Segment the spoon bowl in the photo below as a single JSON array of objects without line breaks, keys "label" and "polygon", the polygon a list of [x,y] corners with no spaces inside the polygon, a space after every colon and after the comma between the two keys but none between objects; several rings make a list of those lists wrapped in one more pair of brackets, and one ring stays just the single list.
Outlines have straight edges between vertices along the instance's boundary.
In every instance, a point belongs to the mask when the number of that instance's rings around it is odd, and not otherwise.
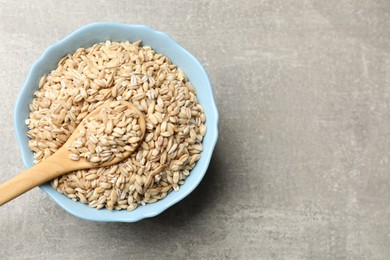
[{"label": "spoon bowl", "polygon": [[[68,168],[72,168],[70,171],[94,168],[99,167],[104,167],[112,165],[118,163],[131,155],[133,151],[125,151],[121,154],[123,154],[123,158],[119,157],[115,157],[110,161],[104,162],[97,165],[92,164],[82,157],[77,161],[75,161],[68,159],[71,152],[66,148],[76,141],[78,133],[81,127],[81,123],[75,130],[65,143],[55,154],[59,153],[57,156],[62,158],[66,158]],[[142,141],[145,135],[146,129],[146,124],[144,116],[142,112],[134,105],[128,102],[124,101],[118,101],[121,105],[125,105],[128,109],[133,111],[137,113],[139,117],[138,118],[138,123],[140,127],[141,133],[140,139],[137,144],[137,148]],[[87,119],[92,118],[96,116],[104,109],[110,106],[110,102],[105,102],[104,104],[95,109],[84,118]]]}]

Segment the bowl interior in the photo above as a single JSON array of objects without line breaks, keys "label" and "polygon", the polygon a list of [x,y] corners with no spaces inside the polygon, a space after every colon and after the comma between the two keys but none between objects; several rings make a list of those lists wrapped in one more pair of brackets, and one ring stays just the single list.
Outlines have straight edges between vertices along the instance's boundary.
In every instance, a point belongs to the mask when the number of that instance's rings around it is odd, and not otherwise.
[{"label": "bowl interior", "polygon": [[117,41],[131,41],[142,40],[143,45],[149,45],[156,51],[168,57],[185,72],[191,82],[197,90],[198,101],[204,108],[207,119],[206,123],[207,132],[203,141],[204,149],[202,156],[178,192],[173,191],[166,198],[154,203],[139,207],[133,211],[110,211],[105,209],[97,210],[79,202],[72,201],[52,188],[48,183],[40,186],[49,196],[68,212],[78,217],[89,220],[98,221],[123,222],[133,222],[148,217],[155,216],[187,196],[199,183],[207,170],[218,135],[218,114],[215,104],[211,87],[206,72],[197,60],[188,52],[167,35],[142,25],[134,25],[111,23],[96,23],[81,28],[59,42],[48,48],[32,68],[18,98],[15,110],[15,128],[25,167],[31,167],[33,163],[33,155],[28,146],[27,127],[24,122],[29,117],[29,105],[33,97],[33,93],[37,90],[39,81],[42,75],[47,74],[56,67],[59,60],[68,53],[72,53],[81,47],[88,47],[94,44],[108,40]]}]

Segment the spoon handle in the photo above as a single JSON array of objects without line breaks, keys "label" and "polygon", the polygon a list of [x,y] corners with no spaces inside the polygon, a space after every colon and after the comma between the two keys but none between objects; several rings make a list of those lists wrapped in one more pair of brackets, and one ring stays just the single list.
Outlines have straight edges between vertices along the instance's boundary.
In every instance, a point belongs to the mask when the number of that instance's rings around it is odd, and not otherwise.
[{"label": "spoon handle", "polygon": [[59,160],[54,155],[44,161],[20,173],[14,177],[4,183],[0,185],[0,206],[6,203],[24,193],[35,187],[48,181],[67,172],[66,167],[62,164],[63,160]]}]

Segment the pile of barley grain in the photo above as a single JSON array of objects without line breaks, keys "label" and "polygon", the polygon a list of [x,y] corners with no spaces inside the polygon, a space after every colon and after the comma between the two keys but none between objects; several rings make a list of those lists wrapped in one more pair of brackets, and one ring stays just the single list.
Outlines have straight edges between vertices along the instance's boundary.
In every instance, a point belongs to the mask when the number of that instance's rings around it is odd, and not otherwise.
[{"label": "pile of barley grain", "polygon": [[[66,148],[71,152],[70,159],[77,161],[81,158],[85,158],[89,162],[97,166],[103,163],[112,161],[115,157],[122,159],[126,157],[126,154],[134,152],[138,146],[142,136],[141,128],[138,121],[139,115],[135,110],[129,109],[125,102],[115,101],[109,103],[109,106],[102,109],[96,115],[85,117],[79,125],[83,126],[78,128],[78,133],[75,141]],[[145,124],[142,128],[145,129]]]},{"label": "pile of barley grain", "polygon": [[35,92],[35,97],[30,105],[30,117],[26,122],[29,128],[28,135],[31,139],[28,144],[34,153],[35,163],[42,161],[59,149],[86,115],[106,101],[124,100],[133,103],[145,114],[146,124],[145,138],[138,149],[127,159],[118,164],[103,168],[76,171],[53,180],[52,186],[70,198],[100,209],[104,207],[119,210],[123,209],[132,210],[139,205],[154,202],[165,197],[173,189],[177,191],[186,178],[198,159],[203,148],[201,143],[206,131],[204,123],[206,118],[202,108],[197,102],[195,90],[182,71],[166,57],[156,53],[149,46],[142,46],[140,41],[132,43],[126,42],[119,43],[109,41],[84,49],[78,49],[74,54],[64,57],[50,74],[41,78],[39,90]]}]

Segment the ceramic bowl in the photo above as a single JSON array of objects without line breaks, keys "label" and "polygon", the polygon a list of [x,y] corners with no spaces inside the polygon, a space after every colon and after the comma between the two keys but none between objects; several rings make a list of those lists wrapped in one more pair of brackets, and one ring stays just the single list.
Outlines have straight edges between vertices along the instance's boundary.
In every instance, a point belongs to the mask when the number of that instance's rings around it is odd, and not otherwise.
[{"label": "ceramic bowl", "polygon": [[151,46],[155,51],[168,57],[185,72],[191,82],[196,89],[199,102],[204,108],[207,119],[206,123],[207,131],[203,141],[204,150],[200,159],[178,192],[173,191],[165,198],[154,203],[139,207],[132,211],[110,211],[105,209],[97,210],[79,202],[74,201],[59,193],[48,183],[39,186],[45,192],[59,205],[68,212],[80,218],[93,221],[114,222],[133,222],[158,215],[165,210],[184,198],[196,188],[206,173],[218,136],[218,113],[213,96],[213,92],[207,75],[203,67],[196,58],[166,34],[143,25],[137,25],[113,23],[94,23],[78,29],[65,38],[46,49],[40,58],[35,62],[30,71],[16,103],[14,123],[17,137],[25,166],[30,168],[33,164],[33,154],[28,146],[27,128],[25,121],[29,115],[29,105],[33,97],[33,93],[37,90],[39,81],[42,75],[47,74],[56,67],[59,60],[67,54],[75,52],[79,47],[88,47],[94,44],[108,40],[117,41],[131,41],[142,40],[143,44]]}]

